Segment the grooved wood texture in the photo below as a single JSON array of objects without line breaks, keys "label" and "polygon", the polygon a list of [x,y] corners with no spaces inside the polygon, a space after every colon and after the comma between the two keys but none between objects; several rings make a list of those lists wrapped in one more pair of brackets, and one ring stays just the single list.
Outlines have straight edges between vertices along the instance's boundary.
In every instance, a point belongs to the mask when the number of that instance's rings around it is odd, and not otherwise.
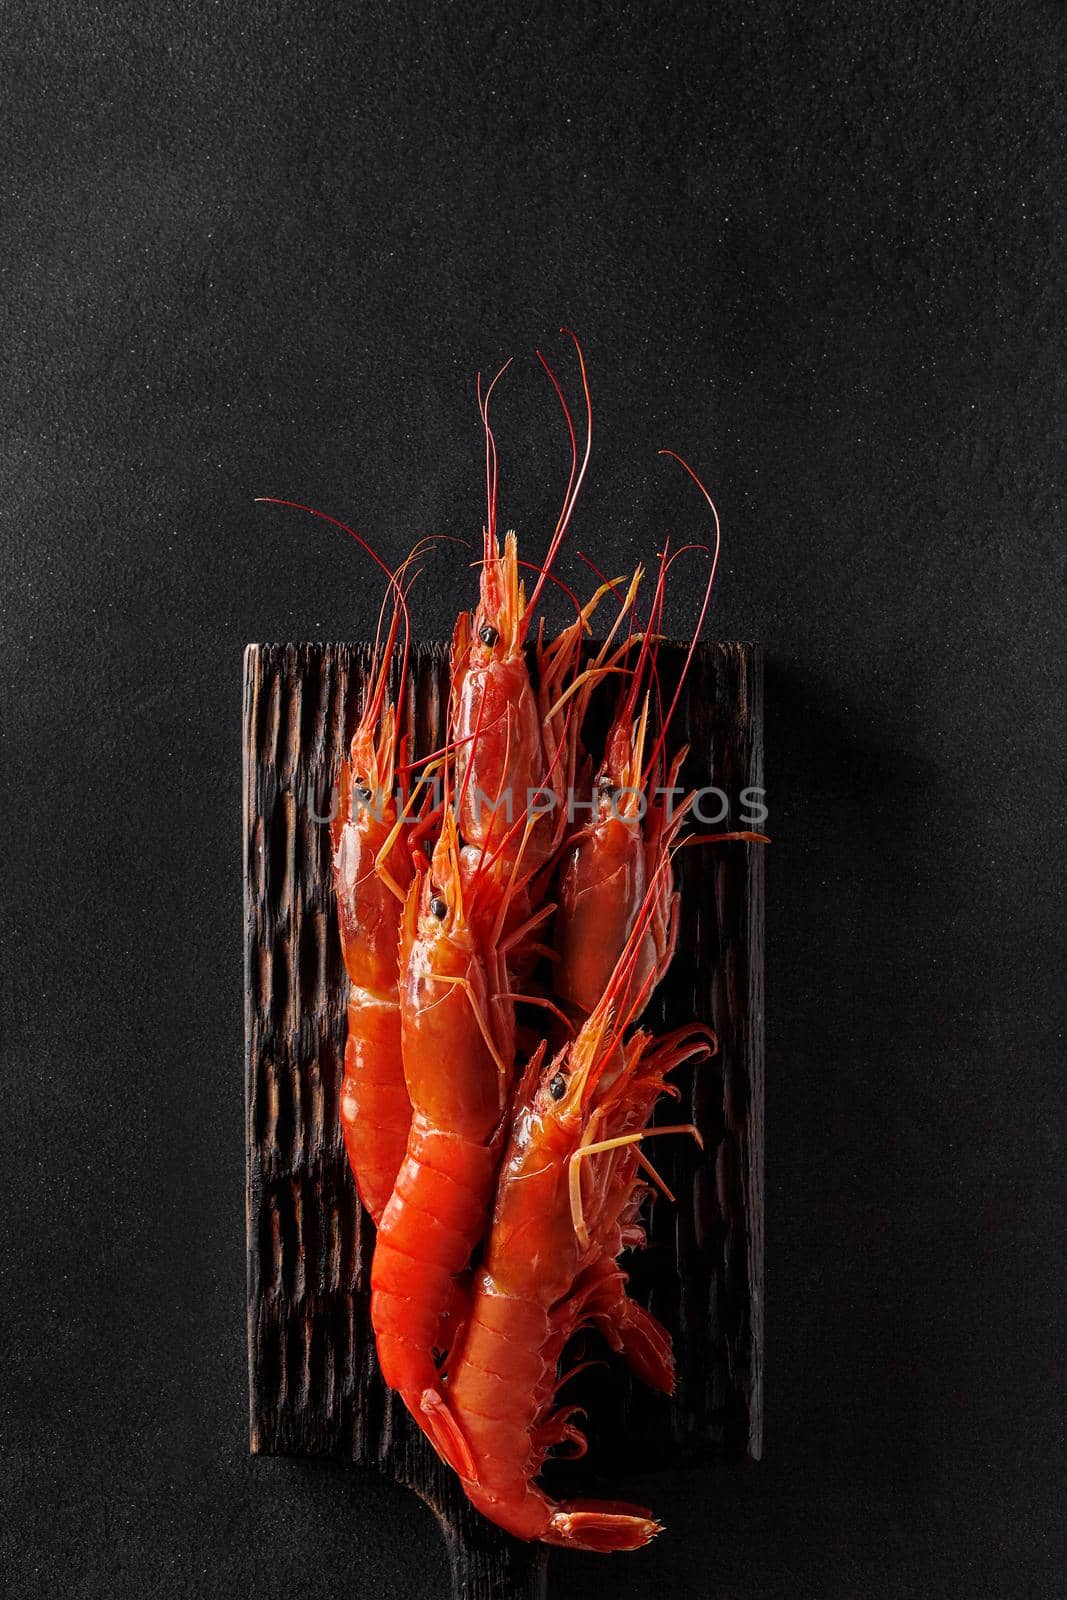
[{"label": "grooved wood texture", "polygon": [[[373,1225],[361,1211],[349,1173],[338,1120],[347,986],[335,925],[328,817],[339,764],[363,703],[368,647],[343,645],[250,645],[244,660],[244,802],[248,1341],[250,1450],[255,1453],[330,1456],[376,1466],[421,1495],[436,1511],[448,1538],[455,1594],[461,1600],[544,1594],[545,1550],[519,1544],[478,1517],[378,1375],[368,1311]],[[717,1450],[759,1457],[762,1431],[763,854],[758,845],[701,845],[680,852],[681,923],[677,957],[647,1016],[654,1028],[697,1018],[711,1023],[721,1044],[715,1060],[674,1075],[682,1097],[660,1109],[664,1121],[694,1119],[705,1137],[705,1152],[683,1138],[656,1141],[655,1163],[678,1197],[675,1207],[658,1198],[650,1210],[649,1249],[628,1262],[632,1288],[673,1331],[678,1366],[677,1393],[668,1401],[632,1383],[614,1360],[589,1370],[566,1393],[589,1407],[590,1452],[584,1463],[550,1467],[552,1490],[626,1496],[626,1467]],[[707,830],[739,826],[744,788],[762,785],[762,662],[756,646],[718,643],[696,651],[671,735],[691,748],[682,781],[721,790],[730,802],[730,818],[719,820],[717,794],[702,799]],[[416,753],[440,743],[447,695],[447,652],[442,645],[416,648],[406,690]],[[660,675],[665,697],[672,693],[685,653],[673,645],[660,652]],[[590,1355],[603,1354],[594,1335],[582,1336]]]}]

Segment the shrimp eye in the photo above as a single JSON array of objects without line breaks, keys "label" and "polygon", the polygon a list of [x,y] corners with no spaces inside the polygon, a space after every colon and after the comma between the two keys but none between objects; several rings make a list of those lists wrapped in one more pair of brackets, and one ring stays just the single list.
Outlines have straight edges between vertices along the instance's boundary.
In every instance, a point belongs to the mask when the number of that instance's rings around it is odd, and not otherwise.
[{"label": "shrimp eye", "polygon": [[557,1072],[550,1081],[549,1087],[549,1091],[553,1099],[557,1101],[563,1097],[566,1091],[566,1081],[562,1072]]},{"label": "shrimp eye", "polygon": [[499,632],[488,623],[484,623],[479,630],[479,637],[481,641],[486,647],[491,648],[497,643],[499,636]]},{"label": "shrimp eye", "polygon": [[434,895],[431,899],[430,904],[430,910],[432,915],[439,920],[443,920],[447,914],[447,905],[444,899],[438,895]]}]

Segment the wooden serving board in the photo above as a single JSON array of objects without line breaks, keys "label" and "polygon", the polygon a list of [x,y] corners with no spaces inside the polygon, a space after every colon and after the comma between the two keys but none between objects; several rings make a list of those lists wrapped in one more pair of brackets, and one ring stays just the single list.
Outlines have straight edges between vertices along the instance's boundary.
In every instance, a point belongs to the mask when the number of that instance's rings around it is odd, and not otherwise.
[{"label": "wooden serving board", "polygon": [[[330,1457],[375,1466],[420,1495],[436,1512],[448,1541],[456,1600],[544,1595],[546,1548],[517,1542],[477,1515],[378,1374],[368,1310],[374,1225],[360,1210],[337,1119],[345,1039],[346,979],[336,930],[328,818],[333,784],[363,703],[369,655],[366,645],[249,645],[244,666],[244,815],[248,1350],[250,1450],[254,1453]],[[697,1018],[711,1024],[721,1045],[716,1059],[675,1075],[682,1100],[664,1103],[662,1120],[695,1120],[705,1139],[704,1154],[687,1138],[657,1140],[655,1164],[678,1197],[675,1206],[658,1197],[650,1209],[649,1248],[627,1263],[632,1289],[672,1331],[679,1371],[673,1399],[653,1395],[631,1381],[613,1356],[584,1374],[566,1393],[588,1407],[590,1450],[583,1463],[551,1466],[553,1490],[627,1498],[627,1469],[719,1451],[758,1458],[761,1449],[763,1333],[763,848],[732,843],[688,848],[677,859],[682,905],[678,954],[645,1019],[655,1030]],[[691,749],[682,780],[696,788],[715,785],[730,798],[730,816],[717,827],[739,827],[742,789],[762,786],[762,660],[756,645],[716,644],[698,647],[671,733]],[[426,644],[414,650],[407,693],[416,754],[441,744],[448,690],[446,647]],[[659,671],[665,697],[673,692],[685,651],[671,645],[660,652]],[[582,1336],[592,1357],[605,1353],[592,1334]],[[704,801],[709,829],[717,802]]]}]

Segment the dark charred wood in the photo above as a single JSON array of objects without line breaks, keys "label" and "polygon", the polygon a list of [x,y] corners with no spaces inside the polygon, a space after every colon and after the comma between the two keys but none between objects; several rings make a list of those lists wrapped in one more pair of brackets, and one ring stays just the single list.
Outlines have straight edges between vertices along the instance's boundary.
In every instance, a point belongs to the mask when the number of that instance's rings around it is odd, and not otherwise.
[{"label": "dark charred wood", "polygon": [[[520,1544],[480,1518],[379,1377],[368,1313],[373,1224],[362,1214],[348,1170],[337,1114],[345,1037],[346,982],[335,926],[328,816],[340,761],[363,702],[369,652],[362,646],[252,645],[246,651],[244,690],[245,1015],[246,1019],[247,1279],[250,1450],[254,1453],[329,1456],[378,1467],[432,1505],[448,1538],[455,1594],[463,1600],[544,1595],[545,1551]],[[704,1134],[704,1154],[689,1140],[665,1139],[655,1152],[656,1165],[677,1196],[676,1207],[658,1199],[651,1207],[648,1250],[626,1262],[633,1290],[672,1331],[678,1363],[677,1391],[670,1401],[634,1385],[613,1360],[591,1371],[567,1394],[588,1406],[591,1448],[585,1462],[551,1467],[552,1479],[573,1492],[626,1496],[626,1472],[660,1461],[715,1452],[759,1457],[762,1433],[763,1281],[763,855],[760,846],[713,844],[684,849],[677,859],[682,899],[678,956],[649,1011],[654,1028],[706,1020],[719,1038],[716,1059],[676,1076],[682,1099],[666,1109],[670,1121],[693,1119]],[[758,647],[725,643],[696,650],[671,737],[690,746],[682,781],[723,791],[731,813],[714,828],[738,827],[744,788],[762,786],[762,664]],[[433,644],[414,651],[407,701],[417,752],[440,743],[447,696],[447,652]],[[685,651],[669,646],[660,653],[660,682],[669,700]]]}]

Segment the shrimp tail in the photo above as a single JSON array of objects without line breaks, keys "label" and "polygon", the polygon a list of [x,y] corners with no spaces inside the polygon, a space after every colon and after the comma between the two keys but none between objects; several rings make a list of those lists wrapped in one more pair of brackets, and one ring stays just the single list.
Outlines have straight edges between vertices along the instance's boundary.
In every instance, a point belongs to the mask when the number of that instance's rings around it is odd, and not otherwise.
[{"label": "shrimp tail", "polygon": [[663,1528],[645,1508],[613,1501],[577,1500],[559,1507],[552,1515],[541,1539],[548,1544],[605,1553],[636,1550],[649,1543]]}]

